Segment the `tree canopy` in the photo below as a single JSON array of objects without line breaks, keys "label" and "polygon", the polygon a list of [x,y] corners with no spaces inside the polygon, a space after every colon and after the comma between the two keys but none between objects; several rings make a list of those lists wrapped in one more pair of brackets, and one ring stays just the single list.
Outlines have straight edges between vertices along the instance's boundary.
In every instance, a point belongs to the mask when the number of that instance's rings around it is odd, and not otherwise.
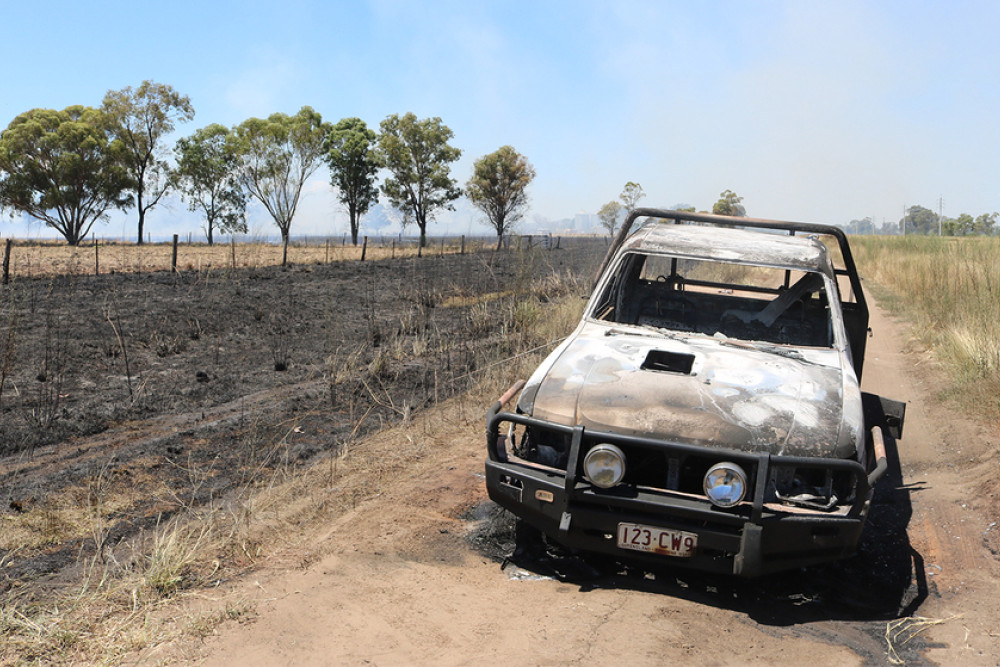
[{"label": "tree canopy", "polygon": [[971,214],[963,213],[954,219],[944,218],[942,221],[942,230],[944,235],[955,236],[978,235],[988,235],[993,233],[995,224],[999,214],[995,212],[994,213],[982,214],[974,218]]},{"label": "tree canopy", "polygon": [[637,207],[638,200],[645,196],[644,192],[641,185],[637,183],[629,181],[627,182],[618,198],[624,207],[626,216]]},{"label": "tree canopy", "polygon": [[513,224],[522,218],[527,209],[527,188],[536,175],[534,169],[525,156],[519,153],[512,147],[508,145],[475,161],[472,176],[466,184],[466,195],[473,204],[483,212],[490,224],[497,232],[497,247],[499,250],[504,234],[509,233]]},{"label": "tree canopy", "polygon": [[453,210],[451,202],[461,196],[461,190],[450,176],[450,164],[460,157],[462,151],[448,144],[454,133],[437,117],[418,120],[413,112],[401,116],[393,114],[382,120],[377,152],[380,161],[390,174],[384,181],[381,189],[392,205],[403,212],[405,221],[415,221],[420,231],[420,246],[426,245],[426,229],[436,210],[442,208]]},{"label": "tree canopy", "polygon": [[123,144],[126,163],[131,175],[138,218],[137,244],[142,244],[146,213],[158,204],[170,186],[170,169],[163,155],[165,149],[161,145],[162,138],[173,131],[177,121],[190,121],[195,113],[188,97],[180,95],[171,86],[146,80],[134,91],[131,86],[115,91],[108,91],[103,102],[103,108],[112,120],[114,134]]},{"label": "tree canopy", "polygon": [[713,206],[713,214],[739,217],[743,217],[747,214],[745,208],[741,203],[744,198],[739,196],[734,192],[727,189],[720,194],[720,198]]},{"label": "tree canopy", "polygon": [[899,221],[904,234],[909,234],[913,233],[922,234],[937,234],[939,230],[939,218],[938,214],[931,210],[918,205],[915,205],[908,208],[903,219]]},{"label": "tree canopy", "polygon": [[287,251],[290,228],[304,184],[321,164],[324,153],[324,140],[330,126],[322,122],[321,114],[304,105],[294,117],[281,113],[274,113],[266,119],[250,118],[236,127],[237,144],[241,157],[240,178],[246,190],[263,205],[273,219],[281,234],[283,242],[283,265],[287,264]]},{"label": "tree canopy", "polygon": [[617,230],[619,217],[624,209],[623,205],[616,201],[612,200],[603,205],[597,214],[602,226],[607,229],[610,236],[614,236]]},{"label": "tree canopy", "polygon": [[109,117],[100,110],[84,106],[70,106],[63,110],[35,109],[18,115],[0,136],[0,204],[40,220],[60,233],[70,245],[77,245],[89,232],[95,222],[106,218],[107,211],[112,208],[125,209],[129,203],[128,189],[132,183],[123,160],[124,148],[120,141],[113,139]]},{"label": "tree canopy", "polygon": [[192,211],[200,210],[205,214],[208,245],[213,245],[213,229],[229,233],[246,232],[245,212],[247,199],[238,176],[240,157],[236,146],[235,135],[227,128],[219,124],[212,124],[195,132],[192,136],[179,139],[175,148],[177,167],[174,173],[175,182]]},{"label": "tree canopy", "polygon": [[344,118],[333,126],[326,138],[325,155],[331,176],[331,184],[338,190],[338,198],[347,208],[349,216],[352,243],[357,246],[360,219],[378,199],[378,188],[376,184],[376,175],[379,168],[379,162],[374,152],[377,136],[360,118]]}]

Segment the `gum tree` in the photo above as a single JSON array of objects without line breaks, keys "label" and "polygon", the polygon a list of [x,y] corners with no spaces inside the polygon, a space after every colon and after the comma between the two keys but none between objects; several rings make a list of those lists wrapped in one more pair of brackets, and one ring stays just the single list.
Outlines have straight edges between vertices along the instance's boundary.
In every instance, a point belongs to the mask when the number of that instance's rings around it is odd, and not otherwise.
[{"label": "gum tree", "polygon": [[103,102],[103,108],[112,120],[114,134],[123,143],[125,159],[133,181],[134,202],[138,215],[137,245],[143,243],[145,219],[147,212],[158,204],[171,186],[170,169],[164,157],[165,149],[162,144],[163,138],[174,130],[176,121],[190,121],[195,113],[188,97],[180,95],[171,86],[146,80],[136,90],[129,86],[117,91],[108,91]]},{"label": "gum tree", "polygon": [[713,214],[740,217],[746,217],[746,209],[741,203],[743,198],[732,191],[727,189],[720,194],[720,198],[713,206]]},{"label": "gum tree", "polygon": [[213,245],[213,229],[228,233],[247,232],[245,213],[247,199],[238,176],[240,158],[233,133],[227,128],[218,124],[212,124],[196,131],[192,136],[178,140],[175,150],[177,166],[174,172],[175,183],[192,211],[200,210],[205,214],[208,245]]},{"label": "gum tree", "polygon": [[608,230],[609,236],[614,236],[618,225],[618,220],[623,209],[622,204],[612,200],[603,205],[597,214],[601,222],[601,225]]},{"label": "gum tree", "polygon": [[241,156],[240,179],[247,192],[261,203],[272,217],[281,234],[283,243],[283,266],[287,264],[287,252],[290,228],[304,184],[322,163],[324,155],[324,141],[329,129],[329,124],[324,124],[320,114],[308,106],[304,106],[293,116],[277,112],[266,119],[250,118],[235,128],[238,148]]},{"label": "gum tree", "polygon": [[473,174],[466,185],[465,194],[473,204],[483,212],[491,226],[496,230],[498,238],[497,249],[500,249],[504,234],[508,233],[513,224],[522,218],[527,209],[527,187],[536,175],[534,169],[525,157],[508,145],[478,159],[474,164]]},{"label": "gum tree", "polygon": [[113,208],[126,209],[130,201],[129,188],[133,185],[123,158],[124,146],[112,136],[109,118],[100,110],[84,106],[70,106],[63,110],[35,109],[18,115],[0,135],[0,205],[38,219],[61,234],[70,246],[76,246],[86,237],[95,222],[107,219],[107,211]]},{"label": "gum tree", "polygon": [[627,215],[633,211],[637,206],[639,199],[643,198],[645,194],[641,185],[637,183],[628,181],[619,196],[621,202]]},{"label": "gum tree", "polygon": [[326,138],[325,149],[325,158],[331,174],[331,185],[337,189],[339,199],[347,208],[349,214],[352,243],[357,246],[360,219],[378,199],[378,188],[376,184],[376,175],[379,168],[379,163],[374,151],[377,135],[360,118],[345,118],[333,126]]},{"label": "gum tree", "polygon": [[451,202],[461,196],[461,190],[450,176],[450,164],[460,157],[462,151],[448,144],[454,133],[437,117],[418,120],[412,112],[401,116],[394,113],[382,121],[377,153],[379,160],[391,175],[384,180],[381,190],[393,206],[403,212],[404,220],[413,219],[420,230],[420,247],[426,246],[426,227],[437,209],[454,210]]}]

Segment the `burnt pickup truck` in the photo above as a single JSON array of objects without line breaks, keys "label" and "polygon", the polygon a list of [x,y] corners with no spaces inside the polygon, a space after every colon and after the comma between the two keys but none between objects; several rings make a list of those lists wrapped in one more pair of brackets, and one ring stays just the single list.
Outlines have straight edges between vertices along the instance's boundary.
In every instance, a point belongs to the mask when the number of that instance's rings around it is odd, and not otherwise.
[{"label": "burnt pickup truck", "polygon": [[[609,249],[580,325],[527,379],[510,388],[488,411],[486,479],[489,498],[516,515],[525,528],[571,549],[749,577],[847,557],[855,552],[876,484],[887,469],[885,437],[901,438],[904,404],[859,390],[870,316],[846,236],[838,227],[639,208],[631,213]],[[513,410],[504,409],[517,396]]]}]

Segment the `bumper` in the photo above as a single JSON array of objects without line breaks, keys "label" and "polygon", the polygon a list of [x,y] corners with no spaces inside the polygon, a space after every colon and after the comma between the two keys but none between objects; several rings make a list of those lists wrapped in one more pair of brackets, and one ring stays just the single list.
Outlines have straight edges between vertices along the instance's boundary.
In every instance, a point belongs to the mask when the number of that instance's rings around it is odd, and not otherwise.
[{"label": "bumper", "polygon": [[[885,458],[879,446],[880,434],[876,433],[877,464],[870,473],[856,461],[786,457],[692,447],[561,426],[502,411],[500,401],[490,411],[487,433],[489,459],[486,463],[486,484],[490,499],[565,546],[629,559],[749,577],[848,557],[854,553],[867,513],[873,485],[885,472]],[[595,488],[579,474],[580,453],[597,441],[627,445],[666,448],[681,454],[713,455],[735,461],[755,472],[750,496],[738,506],[724,509],[713,506],[704,496],[645,487],[632,487],[606,491]],[[848,472],[855,479],[854,501],[828,512],[790,508],[765,501],[770,468],[784,466],[828,468]],[[572,437],[567,471],[508,459],[498,428],[506,422],[560,431]],[[618,548],[617,535],[620,522],[696,534],[697,547],[691,556],[670,556]]]}]

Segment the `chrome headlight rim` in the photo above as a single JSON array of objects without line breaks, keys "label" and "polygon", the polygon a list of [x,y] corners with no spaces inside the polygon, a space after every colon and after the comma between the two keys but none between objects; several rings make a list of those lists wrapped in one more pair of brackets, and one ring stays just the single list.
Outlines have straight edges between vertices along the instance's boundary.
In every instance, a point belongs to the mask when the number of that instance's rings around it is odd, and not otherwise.
[{"label": "chrome headlight rim", "polygon": [[[742,502],[746,498],[748,481],[747,475],[741,466],[733,462],[723,461],[712,466],[706,473],[703,480],[703,488],[706,496],[713,505],[722,508],[731,508]],[[727,486],[728,492],[722,489]]]},{"label": "chrome headlight rim", "polygon": [[[624,480],[626,468],[626,459],[623,451],[618,447],[609,443],[601,443],[589,449],[584,458],[583,464],[584,476],[593,485],[602,489],[609,489],[619,485]],[[603,473],[611,471],[610,477]]]}]

